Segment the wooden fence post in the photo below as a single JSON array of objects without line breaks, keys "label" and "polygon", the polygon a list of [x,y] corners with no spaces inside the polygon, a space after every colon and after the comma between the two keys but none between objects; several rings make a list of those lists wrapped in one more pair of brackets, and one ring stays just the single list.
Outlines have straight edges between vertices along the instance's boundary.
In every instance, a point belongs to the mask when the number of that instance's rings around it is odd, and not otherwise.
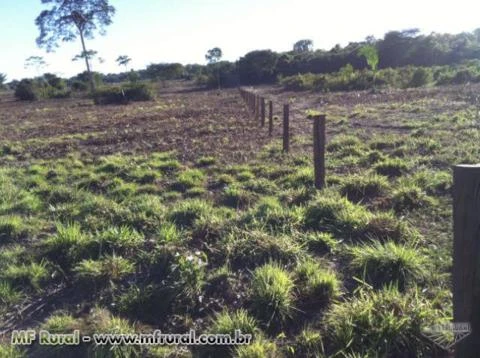
[{"label": "wooden fence post", "polygon": [[260,99],[261,111],[261,127],[264,127],[265,125],[265,116],[266,112],[265,105],[265,98],[261,97]]},{"label": "wooden fence post", "polygon": [[453,254],[453,311],[455,323],[470,323],[471,333],[468,337],[458,342],[455,348],[456,358],[469,358],[478,357],[480,350],[480,222],[480,165],[458,165],[453,167],[453,229],[454,233]]},{"label": "wooden fence post", "polygon": [[273,103],[270,99],[269,104],[269,136],[272,136],[273,130]]},{"label": "wooden fence post", "polygon": [[255,120],[258,122],[260,118],[260,96],[258,95],[256,95],[256,99],[255,114]]},{"label": "wooden fence post", "polygon": [[289,104],[284,104],[283,109],[283,151],[287,153],[289,152]]},{"label": "wooden fence post", "polygon": [[312,117],[313,121],[313,154],[314,166],[315,188],[322,189],[325,185],[325,144],[326,140],[325,129],[326,115],[316,115]]}]

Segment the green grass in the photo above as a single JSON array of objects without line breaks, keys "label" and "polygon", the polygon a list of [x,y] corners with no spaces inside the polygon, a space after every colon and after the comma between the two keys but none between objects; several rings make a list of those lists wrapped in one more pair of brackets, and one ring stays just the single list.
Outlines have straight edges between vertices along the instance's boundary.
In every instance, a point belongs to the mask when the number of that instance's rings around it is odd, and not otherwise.
[{"label": "green grass", "polygon": [[351,267],[357,275],[371,285],[378,288],[387,284],[396,284],[400,289],[404,290],[406,286],[421,282],[426,278],[428,270],[428,261],[425,256],[418,252],[418,249],[397,244],[393,242],[387,242],[383,244],[377,242],[353,247],[350,250],[352,258]]},{"label": "green grass", "polygon": [[288,320],[292,318],[294,310],[294,283],[289,272],[285,271],[282,267],[275,263],[269,263],[258,268],[253,272],[251,297],[252,305],[252,309],[256,316],[270,329],[278,329],[278,325],[282,325]]},{"label": "green grass", "polygon": [[[451,214],[452,164],[478,162],[480,137],[474,125],[475,109],[463,100],[461,92],[449,90],[420,99],[409,99],[400,92],[387,95],[395,98],[385,104],[382,95],[361,93],[353,106],[347,105],[354,97],[325,93],[328,137],[326,158],[327,186],[321,191],[313,187],[310,123],[296,122],[289,155],[282,153],[279,139],[263,147],[248,146],[224,157],[220,144],[204,152],[198,138],[190,138],[195,149],[190,153],[137,151],[129,147],[115,155],[97,156],[93,146],[82,146],[89,138],[102,139],[105,132],[64,135],[26,141],[1,140],[9,153],[0,157],[0,313],[16,311],[62,287],[73,292],[60,308],[45,319],[32,318],[32,328],[46,327],[57,332],[78,328],[87,333],[98,331],[148,331],[159,326],[164,332],[231,331],[235,326],[254,333],[254,343],[248,346],[180,351],[171,347],[112,347],[51,350],[27,346],[25,356],[162,356],[319,357],[421,356],[429,347],[418,337],[421,325],[449,319],[452,314],[451,289]],[[46,124],[41,110],[28,112],[32,123],[18,120],[18,130],[27,131],[37,122]],[[225,129],[225,119],[210,107],[209,133]],[[123,115],[150,114],[157,107],[131,105]],[[82,115],[88,123],[96,114],[96,110],[86,106]],[[66,149],[56,157],[39,159],[53,148]],[[166,106],[173,108],[190,105],[186,97],[180,103],[173,99]],[[14,356],[20,352],[1,346],[0,355]],[[237,98],[226,89],[217,100]],[[211,106],[202,95],[200,108]],[[160,148],[166,143],[161,136],[155,139]],[[303,93],[294,104],[303,103]]]},{"label": "green grass", "polygon": [[325,305],[340,295],[341,282],[337,277],[334,271],[327,267],[323,266],[318,262],[312,259],[306,259],[298,265],[295,271],[297,285],[299,292],[299,299],[304,302],[304,304],[317,306],[321,305]]},{"label": "green grass", "polygon": [[327,313],[324,322],[330,349],[332,354],[365,354],[375,352],[381,356],[393,356],[407,353],[413,356],[419,356],[427,352],[428,346],[424,344],[421,332],[422,325],[430,325],[442,319],[429,301],[421,297],[418,291],[409,292],[402,295],[397,289],[389,287],[380,291],[368,290],[362,290],[354,297],[342,302],[334,304]]}]

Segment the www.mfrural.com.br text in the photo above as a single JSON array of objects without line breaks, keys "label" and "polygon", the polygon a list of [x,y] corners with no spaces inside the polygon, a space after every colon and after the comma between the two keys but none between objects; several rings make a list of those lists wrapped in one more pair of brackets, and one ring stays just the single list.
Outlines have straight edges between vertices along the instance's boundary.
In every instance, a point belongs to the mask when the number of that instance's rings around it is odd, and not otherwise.
[{"label": "www.mfrural.com.br text", "polygon": [[12,332],[10,341],[12,345],[30,345],[38,342],[41,345],[79,345],[83,343],[87,344],[92,343],[98,345],[174,345],[182,346],[197,345],[246,345],[251,343],[252,339],[252,334],[242,334],[240,330],[235,330],[234,335],[226,334],[197,334],[195,330],[191,330],[187,333],[179,334],[169,334],[163,333],[159,330],[156,330],[151,333],[125,334],[116,334],[100,333],[89,335],[82,335],[80,331],[76,330],[71,333],[65,334],[50,333],[49,331],[43,330],[38,331],[32,330],[16,330]]}]

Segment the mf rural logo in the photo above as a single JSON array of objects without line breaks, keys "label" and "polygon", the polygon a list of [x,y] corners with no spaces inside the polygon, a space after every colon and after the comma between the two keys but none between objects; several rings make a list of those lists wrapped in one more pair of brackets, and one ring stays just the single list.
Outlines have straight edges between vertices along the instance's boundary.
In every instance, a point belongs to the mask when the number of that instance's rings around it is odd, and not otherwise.
[{"label": "mf rural logo", "polygon": [[440,347],[446,350],[450,350],[454,345],[462,340],[468,336],[471,332],[471,328],[470,323],[460,322],[455,323],[450,323],[438,324],[422,328],[422,335]]}]

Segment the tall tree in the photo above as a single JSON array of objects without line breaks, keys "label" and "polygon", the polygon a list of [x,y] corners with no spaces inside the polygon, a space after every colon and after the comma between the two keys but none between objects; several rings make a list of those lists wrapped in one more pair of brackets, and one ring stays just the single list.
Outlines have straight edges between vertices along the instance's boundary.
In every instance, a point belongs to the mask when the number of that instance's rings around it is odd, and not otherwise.
[{"label": "tall tree", "polygon": [[[85,39],[92,39],[97,29],[103,36],[105,33],[105,27],[112,23],[112,18],[115,13],[115,8],[109,4],[109,0],[41,0],[43,4],[53,4],[51,9],[42,11],[35,21],[40,31],[40,35],[37,39],[38,46],[46,48],[47,52],[51,52],[58,47],[58,41],[73,41],[80,37],[83,55],[88,53],[85,43]],[[84,57],[87,70],[89,74],[91,89],[93,93],[95,86],[92,73],[90,67],[88,56]]]},{"label": "tall tree", "polygon": [[131,58],[129,56],[125,55],[120,55],[116,60],[119,66],[125,66],[126,71],[128,71],[127,65],[131,62]]},{"label": "tall tree", "polygon": [[[223,55],[222,51],[218,46],[207,51],[207,53],[205,57],[209,64],[213,66],[219,62]],[[217,65],[216,67],[218,87],[220,90],[220,69]]]},{"label": "tall tree", "polygon": [[297,53],[304,53],[313,51],[313,41],[309,39],[303,39],[296,42],[293,47],[293,51]]}]

